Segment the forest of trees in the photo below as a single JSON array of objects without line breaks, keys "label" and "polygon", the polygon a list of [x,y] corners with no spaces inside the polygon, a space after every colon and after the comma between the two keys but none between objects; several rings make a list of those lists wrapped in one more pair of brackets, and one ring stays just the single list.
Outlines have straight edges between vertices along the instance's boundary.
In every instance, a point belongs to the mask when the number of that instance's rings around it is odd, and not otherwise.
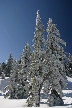
[{"label": "forest of trees", "polygon": [[[39,16],[39,11],[37,11],[36,21],[36,25],[34,34],[33,43],[33,44],[31,48],[27,42],[26,44],[21,55],[20,60],[16,60],[18,59],[12,57],[12,53],[10,54],[8,59],[6,63],[2,62],[4,63],[0,64],[0,74],[1,78],[9,77],[9,85],[4,88],[6,91],[6,93],[4,97],[9,97],[9,99],[27,99],[27,106],[30,107],[34,106],[38,107],[40,106],[41,90],[43,90],[44,95],[48,95],[48,99],[47,102],[49,106],[59,106],[64,105],[64,103],[62,99],[63,95],[62,91],[66,86],[66,76],[72,77],[72,56],[69,52],[68,56],[67,56],[63,46],[66,46],[66,42],[61,39],[60,36],[59,30],[57,29],[56,24],[55,25],[50,17],[47,24],[47,28],[48,29],[44,30],[44,26],[41,21],[40,14]],[[47,34],[47,38],[45,40],[44,32],[48,33]]]}]

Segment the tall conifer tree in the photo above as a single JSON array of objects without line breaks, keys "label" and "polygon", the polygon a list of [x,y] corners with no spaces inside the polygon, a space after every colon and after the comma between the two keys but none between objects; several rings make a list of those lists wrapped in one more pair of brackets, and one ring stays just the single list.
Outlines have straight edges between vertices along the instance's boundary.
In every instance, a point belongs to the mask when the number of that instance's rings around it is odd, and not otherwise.
[{"label": "tall conifer tree", "polygon": [[31,61],[29,70],[31,77],[31,83],[32,87],[31,90],[30,95],[27,101],[28,102],[28,106],[33,106],[35,104],[36,107],[39,107],[40,105],[40,92],[41,90],[40,85],[42,82],[43,68],[43,66],[44,62],[43,64],[44,56],[44,50],[43,45],[45,40],[44,39],[44,31],[43,26],[41,22],[41,17],[40,19],[39,11],[37,11],[36,24],[34,35],[33,43],[34,41],[33,47],[34,49],[32,54],[31,55]]},{"label": "tall conifer tree", "polygon": [[[45,84],[44,91],[47,93],[51,90],[52,93],[51,93],[49,101],[49,105],[52,106],[59,104],[61,105],[63,104],[62,97],[62,88],[63,90],[66,84],[65,80],[66,76],[65,70],[65,66],[64,64],[66,57],[64,50],[64,48],[60,45],[62,44],[66,46],[66,42],[64,42],[61,38],[60,40],[60,35],[59,31],[56,27],[56,26],[57,25],[52,23],[52,19],[50,18],[49,18],[47,30],[46,30],[48,34],[47,37],[46,44],[45,42],[46,50],[46,55],[45,60],[46,58],[46,64],[48,68],[48,74],[49,72],[48,76],[48,80],[47,78],[45,82],[44,82]],[[57,95],[53,93],[58,93],[59,95],[60,100],[58,101],[54,100],[54,96],[52,95]],[[61,104],[60,102],[61,100]]]}]

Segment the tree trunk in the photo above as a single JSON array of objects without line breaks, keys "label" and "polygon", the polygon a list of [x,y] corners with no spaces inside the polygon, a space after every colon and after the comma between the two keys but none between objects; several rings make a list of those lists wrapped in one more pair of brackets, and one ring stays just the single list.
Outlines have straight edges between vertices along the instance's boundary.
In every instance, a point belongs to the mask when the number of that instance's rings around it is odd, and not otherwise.
[{"label": "tree trunk", "polygon": [[[41,91],[39,87],[38,93],[38,97],[35,104],[36,107],[40,107],[40,91]],[[38,101],[38,102],[37,103],[37,101]]]},{"label": "tree trunk", "polygon": [[39,99],[38,103],[35,103],[36,108],[37,107],[40,107],[40,94],[43,84],[43,83],[47,78],[50,73],[47,73],[47,74],[43,76],[43,80],[41,84],[40,83],[40,87],[38,91],[38,96],[39,94],[38,101]]},{"label": "tree trunk", "polygon": [[[64,104],[63,100],[62,99],[55,89],[52,89],[51,92],[51,96],[53,96],[53,99],[54,97],[52,104],[53,102],[53,106],[63,106]],[[51,104],[51,102],[48,103]]]}]

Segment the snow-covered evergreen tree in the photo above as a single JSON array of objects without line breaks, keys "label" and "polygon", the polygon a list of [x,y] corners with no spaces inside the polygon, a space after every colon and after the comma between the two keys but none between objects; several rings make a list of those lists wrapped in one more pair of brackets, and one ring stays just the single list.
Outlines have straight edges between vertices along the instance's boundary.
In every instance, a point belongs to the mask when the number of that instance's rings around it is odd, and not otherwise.
[{"label": "snow-covered evergreen tree", "polygon": [[43,45],[45,40],[44,39],[44,32],[43,25],[41,23],[41,19],[38,11],[37,10],[36,25],[34,35],[33,43],[34,41],[33,48],[34,48],[33,53],[32,52],[30,59],[31,57],[31,61],[29,70],[31,78],[31,84],[30,82],[31,88],[31,89],[29,93],[29,96],[27,100],[28,106],[30,106],[30,107],[34,105],[34,103],[36,107],[39,107],[40,105],[40,98],[41,84],[43,80],[42,76],[43,74],[43,67],[44,61],[43,63],[44,59],[44,52]]},{"label": "snow-covered evergreen tree", "polygon": [[69,52],[68,58],[68,62],[66,64],[66,68],[67,76],[72,77],[72,56]]},{"label": "snow-covered evergreen tree", "polygon": [[5,71],[6,69],[5,73],[6,71],[5,75],[6,73],[6,77],[10,77],[10,72],[11,74],[13,60],[12,54],[11,52],[7,61],[6,67]]},{"label": "snow-covered evergreen tree", "polygon": [[1,75],[3,71],[5,75],[6,73],[6,66],[7,66],[5,62],[3,62],[0,67]]},{"label": "snow-covered evergreen tree", "polygon": [[[47,67],[48,74],[45,81],[44,82],[44,91],[45,93],[49,93],[50,90],[53,90],[51,91],[55,90],[60,96],[62,99],[62,90],[65,86],[66,84],[65,80],[66,76],[64,62],[66,57],[63,47],[60,45],[62,44],[66,46],[66,42],[64,42],[61,38],[60,40],[60,35],[59,31],[56,27],[56,26],[57,25],[52,23],[52,19],[50,18],[49,18],[47,30],[46,30],[48,34],[47,37],[46,44],[45,42],[46,49],[45,64]],[[56,103],[53,102],[54,100],[52,97],[52,101],[50,101],[52,96],[50,95],[49,103],[51,104],[48,104],[53,106],[58,104]],[[63,103],[59,104],[62,105],[62,104]]]},{"label": "snow-covered evergreen tree", "polygon": [[12,64],[12,68],[9,80],[9,85],[4,88],[4,89],[6,92],[5,97],[4,95],[5,98],[8,97],[11,99],[17,99],[18,97],[18,85],[19,87],[18,80],[18,76],[19,68],[18,61],[15,59],[14,59]]},{"label": "snow-covered evergreen tree", "polygon": [[30,58],[31,50],[29,44],[27,43],[24,48],[23,51],[22,55],[21,56],[21,61],[20,65],[19,63],[20,62],[15,59],[13,60],[11,74],[10,73],[9,85],[6,87],[5,88],[6,92],[7,91],[5,95],[5,98],[9,96],[9,98],[14,99],[20,99],[27,98],[28,92],[29,92],[28,89],[30,79],[29,74],[28,70],[29,72]]},{"label": "snow-covered evergreen tree", "polygon": [[30,58],[31,51],[30,47],[28,43],[26,43],[25,48],[24,46],[23,52],[21,56],[21,64],[20,62],[21,69],[18,74],[18,78],[19,82],[18,80],[19,85],[18,87],[19,91],[19,95],[18,93],[20,99],[21,98],[27,98],[28,94],[28,88],[30,79],[29,72]]}]

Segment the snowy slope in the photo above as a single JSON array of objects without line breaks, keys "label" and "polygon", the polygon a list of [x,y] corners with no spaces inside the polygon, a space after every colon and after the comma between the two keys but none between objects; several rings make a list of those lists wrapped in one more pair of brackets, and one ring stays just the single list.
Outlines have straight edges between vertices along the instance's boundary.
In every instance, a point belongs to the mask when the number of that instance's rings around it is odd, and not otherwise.
[{"label": "snowy slope", "polygon": [[[8,82],[9,78],[5,78],[5,80],[1,79],[0,80],[0,108],[22,108],[27,106],[26,99],[13,99],[15,100],[9,99],[4,99],[3,95],[2,97],[3,93],[4,92],[2,92],[4,87],[8,85]],[[67,77],[67,86],[66,90],[63,90],[64,96],[63,98],[65,106],[57,106],[53,108],[72,108],[72,78]],[[42,92],[41,94],[43,99],[41,101],[40,107],[48,107],[49,108],[46,103],[47,99],[47,98]],[[50,106],[50,108],[51,108],[51,107]]]}]

